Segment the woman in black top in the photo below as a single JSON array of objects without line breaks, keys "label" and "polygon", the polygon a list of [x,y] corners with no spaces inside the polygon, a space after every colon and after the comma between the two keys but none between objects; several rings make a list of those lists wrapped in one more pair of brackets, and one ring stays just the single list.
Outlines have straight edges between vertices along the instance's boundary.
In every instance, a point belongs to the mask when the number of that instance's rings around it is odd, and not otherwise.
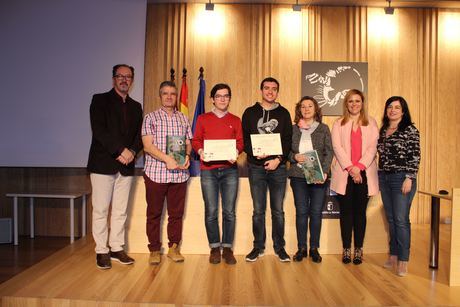
[{"label": "woman in black top", "polygon": [[379,184],[383,203],[389,227],[390,239],[390,255],[383,267],[396,270],[397,275],[406,276],[410,249],[410,206],[416,191],[416,180],[420,159],[420,141],[419,132],[412,122],[407,103],[403,97],[393,96],[386,101],[378,143],[379,163]]}]

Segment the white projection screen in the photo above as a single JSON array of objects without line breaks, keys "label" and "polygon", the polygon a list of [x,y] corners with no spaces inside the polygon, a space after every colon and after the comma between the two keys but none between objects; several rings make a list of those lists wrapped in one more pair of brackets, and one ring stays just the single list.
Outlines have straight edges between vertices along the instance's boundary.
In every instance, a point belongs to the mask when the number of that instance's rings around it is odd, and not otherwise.
[{"label": "white projection screen", "polygon": [[0,89],[0,167],[85,167],[91,139],[91,130],[89,120],[89,105],[93,94],[107,91],[112,87],[111,78],[112,65],[119,63],[126,63],[135,67],[135,79],[131,96],[142,103],[143,94],[144,58],[146,14],[146,0],[6,0],[0,2],[0,35],[1,39],[0,58]]}]

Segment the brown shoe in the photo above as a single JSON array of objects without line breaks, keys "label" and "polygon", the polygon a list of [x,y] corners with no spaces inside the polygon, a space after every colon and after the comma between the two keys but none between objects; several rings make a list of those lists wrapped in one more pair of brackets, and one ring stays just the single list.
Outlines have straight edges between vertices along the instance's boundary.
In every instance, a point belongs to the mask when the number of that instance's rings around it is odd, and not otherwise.
[{"label": "brown shoe", "polygon": [[180,254],[180,249],[176,243],[174,243],[169,249],[167,256],[175,262],[182,262],[186,259]]},{"label": "brown shoe", "polygon": [[220,247],[213,247],[215,248],[211,248],[210,254],[209,261],[211,264],[217,264],[221,262],[221,254]]},{"label": "brown shoe", "polygon": [[110,269],[111,267],[111,259],[108,253],[106,254],[96,254],[96,263],[98,268],[101,269]]},{"label": "brown shoe", "polygon": [[231,248],[229,247],[224,247],[223,250],[222,257],[225,261],[226,264],[233,265],[237,262],[233,254],[233,252]]},{"label": "brown shoe", "polygon": [[157,265],[160,264],[161,260],[161,258],[160,251],[152,251],[150,254],[149,259],[149,263],[153,265]]},{"label": "brown shoe", "polygon": [[117,261],[121,263],[122,264],[129,265],[134,263],[134,259],[128,256],[124,250],[120,250],[122,251],[112,252],[111,250],[110,255],[111,260]]}]

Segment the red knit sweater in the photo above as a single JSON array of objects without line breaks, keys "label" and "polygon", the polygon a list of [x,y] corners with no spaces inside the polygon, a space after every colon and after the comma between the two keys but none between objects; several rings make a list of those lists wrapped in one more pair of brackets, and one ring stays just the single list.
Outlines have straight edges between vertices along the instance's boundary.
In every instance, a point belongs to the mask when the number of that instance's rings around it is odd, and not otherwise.
[{"label": "red knit sweater", "polygon": [[[235,139],[238,152],[241,153],[244,148],[241,122],[240,118],[228,112],[224,117],[220,118],[216,116],[212,111],[199,116],[197,122],[192,144],[193,149],[198,153],[199,149],[203,149],[204,145],[204,140],[227,139]],[[233,165],[227,161],[218,161],[208,162],[200,161],[200,169],[213,169],[221,167],[229,167]]]}]

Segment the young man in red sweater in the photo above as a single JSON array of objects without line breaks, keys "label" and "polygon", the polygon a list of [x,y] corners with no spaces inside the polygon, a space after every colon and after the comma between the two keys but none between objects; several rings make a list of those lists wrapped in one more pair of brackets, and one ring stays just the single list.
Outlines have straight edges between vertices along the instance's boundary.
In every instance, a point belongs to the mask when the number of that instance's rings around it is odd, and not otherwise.
[{"label": "young man in red sweater", "polygon": [[[197,121],[195,133],[192,142],[193,149],[200,155],[201,183],[202,192],[205,205],[205,224],[209,245],[211,249],[209,261],[214,264],[220,263],[222,257],[227,264],[236,264],[232,249],[235,229],[235,206],[238,190],[239,179],[236,158],[242,152],[244,145],[240,118],[228,112],[231,96],[231,88],[226,84],[216,84],[212,89],[210,94],[214,107],[211,112],[200,115]],[[225,161],[209,161],[209,157],[204,154],[204,140],[235,140],[235,157]],[[222,198],[222,238],[220,235],[218,221],[219,191]]]}]

